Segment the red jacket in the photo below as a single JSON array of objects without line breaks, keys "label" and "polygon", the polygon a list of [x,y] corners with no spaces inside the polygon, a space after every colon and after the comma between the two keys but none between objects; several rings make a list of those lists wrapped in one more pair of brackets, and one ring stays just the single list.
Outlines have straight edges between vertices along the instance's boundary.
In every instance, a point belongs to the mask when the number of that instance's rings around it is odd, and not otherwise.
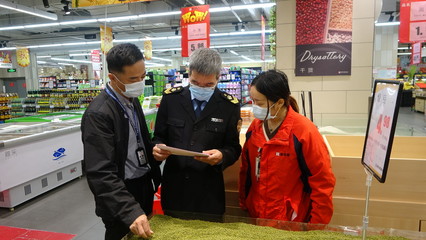
[{"label": "red jacket", "polygon": [[[263,129],[263,121],[257,119],[253,121],[247,132],[246,140],[242,152],[242,162],[240,170],[239,192],[240,196],[240,205],[242,209],[247,209],[251,217],[289,221],[329,224],[333,213],[332,194],[335,183],[335,178],[332,172],[329,154],[323,139],[314,124],[305,117],[295,112],[292,108],[288,106],[288,113],[275,136],[268,141]],[[259,177],[256,176],[256,159],[260,155],[260,170]]]}]

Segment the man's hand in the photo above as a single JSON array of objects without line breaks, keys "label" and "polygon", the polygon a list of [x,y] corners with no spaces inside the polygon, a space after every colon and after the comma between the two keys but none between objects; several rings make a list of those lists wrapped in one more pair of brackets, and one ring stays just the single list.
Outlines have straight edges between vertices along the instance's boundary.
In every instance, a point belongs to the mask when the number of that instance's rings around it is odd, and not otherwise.
[{"label": "man's hand", "polygon": [[222,162],[223,155],[222,154],[219,150],[215,149],[211,149],[213,150],[203,151],[203,153],[210,155],[207,157],[194,157],[194,159],[208,164],[212,166],[216,165]]},{"label": "man's hand", "polygon": [[[153,154],[154,158],[158,161],[163,161],[168,158],[171,154],[169,151],[163,150],[157,147],[157,146],[158,145],[154,146],[153,150]],[[165,144],[157,144],[160,145],[166,146]]]},{"label": "man's hand", "polygon": [[132,226],[129,227],[133,234],[134,234],[137,236],[145,238],[148,238],[152,236],[154,232],[151,230],[149,222],[147,216],[144,214],[140,216],[130,225]]}]

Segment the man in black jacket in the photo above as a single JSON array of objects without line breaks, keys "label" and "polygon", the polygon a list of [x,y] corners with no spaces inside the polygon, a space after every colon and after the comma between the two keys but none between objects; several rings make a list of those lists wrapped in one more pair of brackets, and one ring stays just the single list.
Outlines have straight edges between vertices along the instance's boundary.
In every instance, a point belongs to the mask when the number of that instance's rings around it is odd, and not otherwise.
[{"label": "man in black jacket", "polygon": [[161,161],[167,159],[163,171],[161,195],[162,206],[166,214],[178,216],[179,212],[191,212],[221,215],[225,212],[225,198],[224,183],[222,171],[237,160],[241,151],[237,126],[240,115],[240,108],[239,101],[231,95],[220,91],[217,87],[222,61],[218,52],[210,49],[200,49],[193,52],[189,61],[189,76],[190,86],[173,88],[165,90],[158,112],[153,142],[159,144],[205,153],[209,155],[208,157],[189,157],[172,155],[168,152],[155,146],[153,150],[153,154],[156,160]]},{"label": "man in black jacket", "polygon": [[105,89],[93,101],[85,112],[81,122],[82,137],[84,148],[85,169],[89,186],[95,198],[96,206],[96,214],[102,218],[106,228],[105,239],[110,240],[119,240],[130,231],[139,236],[147,238],[153,234],[149,224],[147,216],[152,212],[153,196],[160,182],[160,172],[158,164],[154,159],[152,153],[153,146],[150,139],[143,112],[137,97],[143,93],[145,73],[144,58],[139,48],[132,44],[120,44],[112,48],[107,55],[107,59],[110,82]]}]

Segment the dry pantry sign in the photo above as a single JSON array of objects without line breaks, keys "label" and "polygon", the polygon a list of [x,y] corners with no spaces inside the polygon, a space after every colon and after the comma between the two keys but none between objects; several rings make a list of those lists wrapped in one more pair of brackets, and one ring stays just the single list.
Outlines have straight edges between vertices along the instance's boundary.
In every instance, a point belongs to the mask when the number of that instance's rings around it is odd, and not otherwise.
[{"label": "dry pantry sign", "polygon": [[352,26],[352,8],[353,0],[296,0],[296,63],[295,76],[313,76],[336,75],[351,75]]}]

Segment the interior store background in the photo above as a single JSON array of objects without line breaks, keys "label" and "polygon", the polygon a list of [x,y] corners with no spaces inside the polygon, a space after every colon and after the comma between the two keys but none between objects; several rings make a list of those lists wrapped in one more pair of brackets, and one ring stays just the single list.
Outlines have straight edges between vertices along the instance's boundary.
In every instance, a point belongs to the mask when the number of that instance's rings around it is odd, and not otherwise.
[{"label": "interior store background", "polygon": [[[296,0],[276,0],[276,62],[238,63],[241,67],[262,67],[263,71],[275,67],[288,75],[293,96],[301,103],[301,92],[311,91],[313,98],[314,122],[320,129],[326,126],[332,126],[352,135],[358,135],[355,140],[350,140],[345,151],[336,151],[333,160],[334,166],[339,172],[335,198],[335,212],[331,224],[353,226],[360,225],[364,201],[365,183],[365,175],[357,157],[362,146],[363,137],[357,138],[365,134],[368,118],[368,100],[371,95],[373,82],[379,69],[393,68],[397,65],[398,43],[398,26],[375,27],[375,21],[379,18],[382,7],[393,8],[400,1],[392,0],[375,1],[367,0],[353,0],[352,63],[352,74],[348,76],[327,76],[295,77],[296,27]],[[402,229],[425,232],[426,224],[423,220],[426,215],[426,191],[424,178],[417,179],[412,172],[402,172],[389,178],[389,182],[383,185],[376,185],[372,188],[377,199],[373,199],[372,207],[378,216],[369,218],[371,226]],[[425,161],[404,161],[400,159],[409,158],[424,159],[423,152],[418,155],[411,155],[405,151],[408,146],[422,145],[426,140],[418,138],[405,138],[397,142],[394,152],[400,152],[390,169],[407,169],[422,176],[426,168]],[[7,84],[10,79],[25,79],[27,89],[37,89],[38,83],[37,65],[23,68],[14,63],[17,73],[7,73],[4,69],[0,69],[0,87]],[[235,204],[237,178],[228,176],[239,168],[238,163],[227,171],[227,199],[234,202],[226,207],[229,213],[242,214]],[[32,63],[42,60],[36,57],[42,55],[55,55],[56,49],[34,49],[30,54]],[[397,132],[398,135],[426,136],[426,131],[422,128],[418,128],[413,132],[401,127]],[[163,53],[159,56],[171,60],[173,67],[178,68],[185,60],[169,52],[167,56]],[[154,2],[144,7],[150,12],[164,12],[167,8],[160,2]],[[123,11],[127,12],[142,11],[142,9],[131,9],[123,5],[117,12]],[[348,173],[360,181],[352,182],[345,181]],[[406,188],[413,183],[409,181],[417,181],[420,189]],[[345,138],[330,139],[328,143],[345,142]],[[227,24],[226,31],[233,31],[235,25]],[[260,34],[248,37],[260,42]],[[226,62],[231,53],[222,53]],[[153,42],[154,47],[160,47],[163,42]],[[142,24],[151,24],[156,21],[154,18]],[[252,50],[253,55],[246,55],[253,58],[259,51]],[[345,158],[351,158],[351,162],[342,164]],[[390,209],[398,209],[396,213],[388,213]],[[220,12],[211,16],[220,19]],[[168,36],[174,35],[174,30],[169,30]],[[423,113],[413,113],[420,116],[424,119]],[[98,10],[98,14],[102,15],[104,10]],[[172,40],[179,45],[181,40]],[[65,46],[63,50],[71,50]],[[252,30],[257,30],[254,24]],[[163,65],[171,62],[162,62]]]}]

